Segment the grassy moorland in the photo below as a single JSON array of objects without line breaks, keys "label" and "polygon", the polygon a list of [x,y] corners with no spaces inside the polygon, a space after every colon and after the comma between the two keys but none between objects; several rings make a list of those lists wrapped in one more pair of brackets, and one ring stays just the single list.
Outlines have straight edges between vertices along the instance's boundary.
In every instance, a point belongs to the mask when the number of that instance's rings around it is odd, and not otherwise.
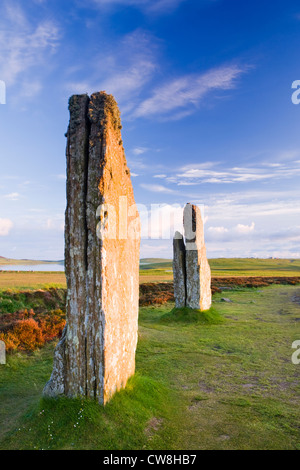
[{"label": "grassy moorland", "polygon": [[62,399],[56,400],[41,400],[41,391],[51,372],[54,343],[30,354],[16,353],[8,357],[7,366],[0,366],[0,449],[234,449],[300,449],[299,410],[299,365],[294,365],[291,360],[293,341],[300,339],[300,286],[272,286],[255,289],[240,288],[226,293],[231,302],[222,302],[223,294],[215,294],[213,308],[208,314],[172,311],[173,303],[140,308],[137,374],[130,381],[127,388],[116,395],[108,405],[104,408],[91,401]]},{"label": "grassy moorland", "polygon": [[[276,259],[237,259],[213,259],[209,261],[212,272],[212,276],[216,277],[221,276],[300,276],[300,260]],[[50,286],[62,287],[66,286],[65,276],[63,272],[18,272],[0,271],[0,289],[25,289],[46,288]],[[157,259],[146,259],[142,261],[140,272],[140,283],[173,281],[172,260]]]},{"label": "grassy moorland", "polygon": [[[208,260],[214,277],[221,276],[300,276],[300,260],[288,259],[263,259],[241,258],[221,258]],[[172,260],[154,259],[149,259],[147,260],[143,260],[145,264],[141,264],[140,274],[142,282],[154,282],[155,278],[160,281],[167,280],[165,281],[171,280],[173,276],[172,271]]]}]

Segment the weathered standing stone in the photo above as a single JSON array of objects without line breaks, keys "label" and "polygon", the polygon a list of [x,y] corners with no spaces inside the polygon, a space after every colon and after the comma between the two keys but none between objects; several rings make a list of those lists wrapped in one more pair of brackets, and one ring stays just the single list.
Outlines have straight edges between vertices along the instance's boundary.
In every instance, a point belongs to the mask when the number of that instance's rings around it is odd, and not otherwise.
[{"label": "weathered standing stone", "polygon": [[2,341],[0,341],[0,364],[2,365],[6,364],[6,346],[4,342]]},{"label": "weathered standing stone", "polygon": [[184,225],[185,243],[180,233],[176,232],[173,242],[173,263],[174,285],[174,295],[176,308],[188,307],[193,309],[208,310],[211,306],[211,273],[209,264],[206,255],[206,250],[204,240],[204,229],[200,209],[195,205],[187,204],[184,210]]},{"label": "weathered standing stone", "polygon": [[44,390],[45,396],[57,396],[63,394],[72,397],[80,395],[95,398],[104,405],[116,391],[125,386],[128,378],[134,374],[137,336],[139,282],[139,251],[140,239],[139,216],[135,205],[134,196],[121,138],[121,124],[119,110],[113,97],[101,92],[93,94],[90,98],[86,95],[74,95],[69,101],[70,121],[67,136],[67,199],[65,241],[65,249],[67,288],[67,324],[62,338],[55,351],[53,373]]},{"label": "weathered standing stone", "polygon": [[204,310],[208,310],[211,306],[211,270],[206,255],[206,249],[204,239],[204,228],[200,210],[196,205],[187,204],[184,210],[184,227],[186,243],[186,305],[190,308]]},{"label": "weathered standing stone", "polygon": [[174,290],[175,304],[176,308],[181,308],[186,306],[186,263],[185,246],[182,234],[176,231],[173,241],[173,270],[174,286]]}]

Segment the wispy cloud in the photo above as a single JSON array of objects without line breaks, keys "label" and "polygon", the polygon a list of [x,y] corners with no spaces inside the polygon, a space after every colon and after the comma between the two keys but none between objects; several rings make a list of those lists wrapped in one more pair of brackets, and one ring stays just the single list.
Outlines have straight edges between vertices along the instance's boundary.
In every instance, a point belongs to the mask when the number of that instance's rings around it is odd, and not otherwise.
[{"label": "wispy cloud", "polygon": [[[91,93],[100,89],[114,95],[118,101],[122,103],[122,112],[125,113],[132,109],[136,104],[139,94],[152,78],[158,67],[156,57],[156,48],[155,39],[151,37],[145,32],[141,30],[136,30],[131,33],[126,35],[116,44],[112,44],[111,50],[106,50],[104,54],[100,53],[94,59],[91,65],[89,61],[88,74],[86,74],[86,68],[84,63],[81,71],[76,70],[76,81],[69,80],[66,86],[69,92],[78,93]],[[78,80],[79,75],[82,75],[82,79]]]},{"label": "wispy cloud", "polygon": [[38,93],[41,89],[41,85],[39,77],[51,55],[56,49],[59,37],[59,31],[57,26],[50,20],[44,20],[34,23],[26,16],[22,8],[16,2],[12,7],[11,2],[5,1],[0,8],[0,47],[1,51],[0,64],[0,73],[1,79],[5,81],[8,87],[18,84],[18,94],[26,98],[30,98]]},{"label": "wispy cloud", "polygon": [[183,3],[188,0],[93,0],[96,5],[103,8],[110,8],[120,6],[128,6],[135,7],[141,10],[146,13],[158,14],[169,13],[173,11],[179,7]]},{"label": "wispy cloud", "polygon": [[233,89],[236,85],[236,79],[248,70],[248,68],[235,65],[223,66],[213,69],[201,74],[188,75],[176,78],[159,87],[153,92],[152,96],[142,102],[138,107],[133,114],[134,117],[146,117],[156,115],[168,115],[173,119],[179,119],[189,114],[191,114],[207,94],[214,90],[226,90]]},{"label": "wispy cloud", "polygon": [[170,193],[175,193],[175,191],[171,189],[161,185],[151,184],[140,184],[140,187],[149,191],[157,193],[167,193],[172,194]]},{"label": "wispy cloud", "polygon": [[2,196],[6,199],[11,201],[15,201],[19,200],[20,196],[20,194],[16,192],[15,192]]},{"label": "wispy cloud", "polygon": [[60,231],[60,232],[64,231],[64,217],[63,215],[52,218],[48,218],[44,226],[45,229],[48,230]]},{"label": "wispy cloud", "polygon": [[227,167],[221,162],[210,162],[199,164],[190,164],[175,170],[173,175],[166,176],[166,182],[176,184],[179,186],[194,186],[198,184],[222,184],[247,183],[271,180],[292,178],[300,174],[300,165],[295,161],[278,164],[259,164],[250,166],[232,167]]},{"label": "wispy cloud", "polygon": [[221,240],[219,241],[234,240],[238,238],[236,237],[247,236],[253,233],[255,229],[255,224],[253,221],[250,225],[244,224],[238,224],[232,227],[216,226],[212,226],[208,227],[207,232],[208,236],[208,240]]},{"label": "wispy cloud", "polygon": [[139,156],[137,155],[141,155],[147,152],[149,149],[145,147],[137,147],[132,150],[132,152],[133,154]]},{"label": "wispy cloud", "polygon": [[0,219],[0,236],[5,236],[9,235],[10,232],[13,226],[13,222],[9,219]]}]

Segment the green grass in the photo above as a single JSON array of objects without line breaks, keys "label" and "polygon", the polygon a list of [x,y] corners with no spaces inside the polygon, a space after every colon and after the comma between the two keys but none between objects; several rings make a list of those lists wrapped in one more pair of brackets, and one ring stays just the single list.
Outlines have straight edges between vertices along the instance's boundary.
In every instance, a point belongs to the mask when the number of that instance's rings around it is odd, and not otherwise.
[{"label": "green grass", "polygon": [[0,396],[1,404],[0,449],[190,449],[300,449],[299,367],[291,362],[292,342],[300,338],[299,305],[293,299],[300,296],[300,288],[296,286],[272,286],[267,288],[235,290],[225,293],[232,303],[221,302],[222,294],[214,295],[213,309],[199,321],[200,312],[175,311],[173,303],[158,307],[145,307],[140,309],[138,350],[137,355],[137,375],[131,379],[126,389],[116,394],[111,402],[104,408],[91,401],[82,400],[41,400],[41,391],[51,372],[53,344],[31,355],[17,355],[9,357],[7,366],[0,366]]},{"label": "green grass", "polygon": [[218,259],[213,259],[209,260],[213,276],[300,276],[300,259],[267,259],[237,258],[229,259],[222,258]]},{"label": "green grass", "polygon": [[48,296],[43,296],[44,293],[39,291],[31,291],[28,289],[22,292],[17,289],[13,290],[5,291],[4,292],[0,290],[0,321],[1,319],[1,314],[13,313],[20,310],[41,309],[45,311],[57,308],[61,309],[65,309],[65,290],[56,287],[52,290],[50,286],[47,290]]},{"label": "green grass", "polygon": [[[210,259],[209,262],[213,276],[300,276],[300,259],[263,259],[241,258],[220,258],[218,259]],[[141,276],[158,275],[172,275],[168,272],[172,269],[172,260],[150,259],[142,260],[148,264],[141,265],[140,272]]]},{"label": "green grass", "polygon": [[147,442],[151,432],[151,420],[155,414],[167,419],[168,401],[171,401],[171,393],[162,385],[149,378],[136,374],[128,383],[126,389],[118,393],[105,408],[99,406],[95,401],[87,400],[62,398],[58,400],[40,399],[37,407],[36,400],[30,399],[32,405],[18,423],[16,427],[4,441],[10,448],[21,449],[91,449],[139,449],[147,447]]},{"label": "green grass", "polygon": [[218,324],[223,322],[224,318],[220,315],[216,309],[212,307],[208,310],[202,311],[185,307],[186,308],[175,308],[161,317],[160,321],[163,323],[176,323],[180,322],[184,324],[194,323],[209,324]]}]

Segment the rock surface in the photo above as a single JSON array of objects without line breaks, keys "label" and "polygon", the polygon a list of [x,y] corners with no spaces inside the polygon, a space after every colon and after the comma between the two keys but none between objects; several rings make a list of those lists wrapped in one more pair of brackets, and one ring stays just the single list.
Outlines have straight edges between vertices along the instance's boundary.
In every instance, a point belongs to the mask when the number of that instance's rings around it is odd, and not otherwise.
[{"label": "rock surface", "polygon": [[182,234],[176,231],[173,241],[173,270],[174,286],[175,308],[182,308],[186,306],[186,259],[185,246]]},{"label": "rock surface", "polygon": [[194,205],[187,204],[184,210],[184,227],[186,243],[186,290],[187,294],[186,301],[186,305],[190,308],[204,310],[208,310],[211,306],[212,299],[211,296],[211,270],[206,255],[206,249],[204,239],[204,228],[200,208]]},{"label": "rock surface", "polygon": [[67,134],[67,199],[65,241],[65,249],[67,288],[67,324],[62,338],[55,351],[53,373],[44,390],[46,396],[66,395],[71,397],[84,396],[95,398],[104,405],[116,391],[125,386],[128,379],[135,372],[135,354],[137,342],[139,283],[139,258],[140,232],[139,217],[135,203],[131,181],[122,143],[120,114],[114,98],[103,92],[90,95],[75,95],[69,100],[70,122]]},{"label": "rock surface", "polygon": [[[185,306],[193,309],[208,310],[211,306],[212,301],[211,284],[211,270],[206,255],[206,249],[204,239],[204,228],[200,210],[196,205],[187,204],[184,210],[184,222],[185,244],[180,233],[176,232],[173,243],[174,257],[173,263],[174,273],[174,296],[177,309]],[[183,267],[183,260],[185,260],[185,270]]]},{"label": "rock surface", "polygon": [[6,364],[6,346],[4,342],[2,341],[0,341],[0,364],[2,365]]}]

